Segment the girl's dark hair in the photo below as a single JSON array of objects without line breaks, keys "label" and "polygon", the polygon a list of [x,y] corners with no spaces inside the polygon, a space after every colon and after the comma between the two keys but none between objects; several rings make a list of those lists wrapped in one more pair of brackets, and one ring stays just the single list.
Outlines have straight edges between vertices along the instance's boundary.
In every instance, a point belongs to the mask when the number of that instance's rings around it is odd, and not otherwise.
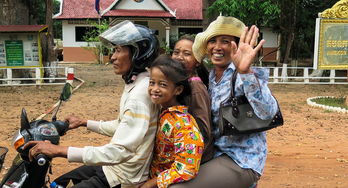
[{"label": "girl's dark hair", "polygon": [[[209,79],[209,72],[205,66],[203,62],[200,62],[200,65],[196,68],[197,74],[201,79],[202,81],[206,86],[208,89]],[[193,43],[194,43],[195,35],[192,35],[186,34],[182,36],[176,41],[176,42],[174,46],[175,48],[176,43],[182,40],[187,40],[192,42]]]},{"label": "girl's dark hair", "polygon": [[191,89],[188,80],[188,76],[185,68],[183,64],[171,58],[170,56],[163,54],[156,58],[152,64],[150,68],[151,69],[155,67],[161,70],[161,71],[167,78],[169,80],[175,83],[176,87],[182,85],[183,87],[183,91],[177,96],[177,100],[180,104],[185,105],[184,99],[185,97],[190,95],[191,93]]}]

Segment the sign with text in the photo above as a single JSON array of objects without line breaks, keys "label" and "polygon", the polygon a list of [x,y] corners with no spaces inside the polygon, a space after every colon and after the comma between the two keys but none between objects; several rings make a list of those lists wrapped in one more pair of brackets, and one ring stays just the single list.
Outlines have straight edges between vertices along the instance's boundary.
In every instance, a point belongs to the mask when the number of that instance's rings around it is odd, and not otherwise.
[{"label": "sign with text", "polygon": [[315,62],[318,69],[348,69],[348,19],[319,19],[319,22],[317,19],[316,35],[316,39]]},{"label": "sign with text", "polygon": [[7,66],[22,66],[24,65],[23,48],[23,41],[19,40],[6,40],[5,43],[6,58]]}]

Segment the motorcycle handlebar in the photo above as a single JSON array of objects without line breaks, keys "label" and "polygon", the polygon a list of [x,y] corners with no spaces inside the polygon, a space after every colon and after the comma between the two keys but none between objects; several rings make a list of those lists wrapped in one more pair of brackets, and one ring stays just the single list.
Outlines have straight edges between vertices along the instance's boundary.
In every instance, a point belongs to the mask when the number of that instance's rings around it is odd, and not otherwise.
[{"label": "motorcycle handlebar", "polygon": [[46,155],[42,154],[37,154],[39,155],[35,156],[35,160],[36,160],[38,165],[40,166],[44,166],[46,164],[47,160],[48,159]]}]

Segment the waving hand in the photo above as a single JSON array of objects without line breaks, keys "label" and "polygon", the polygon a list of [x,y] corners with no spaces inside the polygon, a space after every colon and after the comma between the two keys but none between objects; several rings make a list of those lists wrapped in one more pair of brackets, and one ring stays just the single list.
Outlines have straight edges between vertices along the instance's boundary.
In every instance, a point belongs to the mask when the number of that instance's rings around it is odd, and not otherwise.
[{"label": "waving hand", "polygon": [[240,38],[240,40],[238,46],[237,45],[234,41],[230,42],[232,43],[231,58],[233,62],[235,65],[237,71],[242,74],[251,73],[252,71],[250,67],[254,60],[254,59],[264,43],[266,42],[263,38],[257,45],[257,39],[259,35],[259,30],[254,24],[250,29],[250,30],[246,27]]}]

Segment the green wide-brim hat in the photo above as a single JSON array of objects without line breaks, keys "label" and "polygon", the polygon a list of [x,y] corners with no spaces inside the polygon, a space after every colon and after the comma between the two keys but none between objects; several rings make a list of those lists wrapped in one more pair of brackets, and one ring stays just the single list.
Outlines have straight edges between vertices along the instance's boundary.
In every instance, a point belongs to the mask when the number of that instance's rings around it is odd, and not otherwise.
[{"label": "green wide-brim hat", "polygon": [[194,43],[192,47],[193,53],[196,59],[197,59],[200,63],[206,54],[207,42],[212,38],[216,36],[222,35],[226,35],[233,36],[240,38],[241,35],[246,27],[245,24],[236,18],[232,17],[219,16],[215,21],[211,22],[207,29],[204,32],[198,33],[195,39]]}]

